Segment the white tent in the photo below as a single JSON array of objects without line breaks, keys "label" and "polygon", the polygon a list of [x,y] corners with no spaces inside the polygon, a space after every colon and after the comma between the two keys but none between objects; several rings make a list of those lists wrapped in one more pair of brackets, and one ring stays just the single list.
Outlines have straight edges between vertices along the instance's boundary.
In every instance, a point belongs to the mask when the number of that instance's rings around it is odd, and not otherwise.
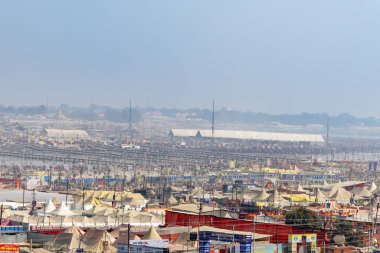
[{"label": "white tent", "polygon": [[355,197],[360,198],[371,198],[373,196],[372,192],[371,192],[365,187],[361,187],[359,188],[354,188],[353,192],[355,195]]},{"label": "white tent", "polygon": [[268,201],[279,202],[283,201],[284,199],[279,193],[277,190],[275,190],[268,199]]},{"label": "white tent", "polygon": [[374,182],[372,182],[370,188],[368,189],[371,193],[372,192],[376,191],[378,187],[377,186]]},{"label": "white tent", "polygon": [[145,240],[162,240],[161,236],[158,233],[154,227],[152,226],[148,232],[142,239]]},{"label": "white tent", "polygon": [[349,203],[350,201],[351,195],[352,194],[343,188],[338,188],[340,189],[335,190],[335,192],[333,191],[330,193],[329,198],[337,201],[338,202],[345,203]]},{"label": "white tent", "polygon": [[319,188],[316,188],[315,197],[316,197],[315,201],[320,203],[325,201],[327,198],[322,192]]},{"label": "white tent", "polygon": [[66,217],[76,215],[71,211],[70,210],[64,202],[65,201],[62,201],[58,208],[51,212],[49,213],[51,214],[60,216],[64,216]]},{"label": "white tent", "polygon": [[171,205],[178,205],[178,201],[175,199],[173,195],[172,195],[167,199],[166,204]]},{"label": "white tent", "polygon": [[302,188],[301,184],[298,184],[297,188],[296,189],[297,192],[307,192]]},{"label": "white tent", "polygon": [[56,210],[56,208],[51,199],[50,198],[47,204],[45,209],[45,213],[50,213],[55,210]]},{"label": "white tent", "polygon": [[258,195],[254,197],[254,200],[257,201],[263,201],[267,200],[270,196],[265,190],[263,187],[262,189]]}]

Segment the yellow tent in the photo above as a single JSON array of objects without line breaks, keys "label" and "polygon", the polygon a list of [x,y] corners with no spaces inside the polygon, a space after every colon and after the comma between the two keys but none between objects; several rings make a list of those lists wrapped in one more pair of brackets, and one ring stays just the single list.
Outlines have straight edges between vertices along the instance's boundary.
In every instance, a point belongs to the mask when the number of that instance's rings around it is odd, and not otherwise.
[{"label": "yellow tent", "polygon": [[90,198],[85,201],[85,205],[101,206],[103,206],[103,202],[102,204],[97,198],[93,197]]},{"label": "yellow tent", "polygon": [[309,198],[309,195],[305,194],[283,194],[282,197],[283,197],[290,200],[294,202],[313,202],[315,201],[315,197],[311,196]]},{"label": "yellow tent", "polygon": [[261,207],[265,207],[269,205],[269,203],[267,202],[256,202],[256,206]]}]

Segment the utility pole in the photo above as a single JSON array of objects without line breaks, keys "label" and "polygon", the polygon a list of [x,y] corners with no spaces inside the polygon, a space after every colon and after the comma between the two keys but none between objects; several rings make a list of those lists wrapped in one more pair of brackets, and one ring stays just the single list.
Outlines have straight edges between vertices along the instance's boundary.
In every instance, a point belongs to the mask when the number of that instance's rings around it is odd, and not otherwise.
[{"label": "utility pole", "polygon": [[129,223],[127,226],[128,237],[127,235],[128,243],[128,249],[127,253],[130,253],[130,234],[131,226]]},{"label": "utility pole", "polygon": [[275,184],[276,183],[272,182],[273,188],[272,186],[273,192],[272,205],[273,209],[275,205],[275,193],[274,195],[275,191]]},{"label": "utility pole", "polygon": [[121,206],[124,210],[124,205],[123,196],[125,189],[125,173],[123,169],[123,177],[122,181],[121,194],[121,201],[120,199],[121,203]]},{"label": "utility pole", "polygon": [[68,202],[68,198],[69,184],[69,179],[67,175],[66,180],[66,206]]},{"label": "utility pole", "polygon": [[82,192],[82,209],[84,212],[85,208],[85,188],[83,185]]},{"label": "utility pole", "polygon": [[50,166],[49,169],[49,190],[51,190],[52,184],[52,166]]},{"label": "utility pole", "polygon": [[161,200],[162,198],[162,203],[165,204],[164,201],[165,203],[165,195],[164,197],[165,192],[166,182],[164,182],[163,167],[163,165],[161,165],[160,168],[160,185],[161,183],[163,188],[162,189],[161,195],[162,193]]},{"label": "utility pole", "polygon": [[25,184],[24,182],[22,186],[23,188],[23,192],[22,203],[24,209],[25,206]]},{"label": "utility pole", "polygon": [[203,209],[202,202],[200,202],[198,217],[198,238],[197,251],[199,252],[200,236],[200,222],[201,218],[199,217],[201,217],[202,209]]},{"label": "utility pole", "polygon": [[37,205],[36,200],[36,193],[34,188],[33,190],[32,197],[33,195],[32,202],[32,211],[33,213],[36,209],[36,203]]},{"label": "utility pole", "polygon": [[256,222],[255,221],[256,217],[254,215],[253,220],[253,244],[252,242],[253,246],[253,252],[255,252],[255,242],[256,228]]},{"label": "utility pole", "polygon": [[112,207],[114,207],[115,209],[116,205],[116,185],[115,183],[113,196]]},{"label": "utility pole", "polygon": [[2,202],[0,209],[1,207],[0,212],[0,227],[2,225],[3,213],[4,211],[3,204]]},{"label": "utility pole", "polygon": [[162,199],[164,206],[165,204],[165,194],[167,182],[167,178],[164,178],[163,190]]},{"label": "utility pole", "polygon": [[376,209],[376,214],[374,220],[372,224],[372,240],[370,242],[371,247],[373,243],[373,239],[375,232],[375,226],[377,222],[377,218],[379,209],[380,208],[380,204],[378,201]]}]

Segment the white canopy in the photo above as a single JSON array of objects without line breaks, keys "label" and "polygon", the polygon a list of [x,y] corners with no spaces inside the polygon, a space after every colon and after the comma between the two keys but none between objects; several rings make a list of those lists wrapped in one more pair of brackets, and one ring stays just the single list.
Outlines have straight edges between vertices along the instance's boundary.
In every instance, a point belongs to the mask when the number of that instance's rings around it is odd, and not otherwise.
[{"label": "white canopy", "polygon": [[56,208],[51,199],[50,198],[47,204],[45,209],[45,213],[50,213],[55,210],[56,210]]},{"label": "white canopy", "polygon": [[261,191],[257,196],[254,197],[255,202],[256,201],[263,201],[267,200],[270,196],[265,190],[263,187]]},{"label": "white canopy", "polygon": [[372,182],[370,188],[368,189],[371,193],[372,192],[376,191],[378,187],[377,186],[374,182]]},{"label": "white canopy", "polygon": [[76,215],[71,211],[70,210],[64,202],[65,201],[62,201],[58,208],[51,212],[49,213],[51,214],[60,216],[64,216],[66,217]]}]

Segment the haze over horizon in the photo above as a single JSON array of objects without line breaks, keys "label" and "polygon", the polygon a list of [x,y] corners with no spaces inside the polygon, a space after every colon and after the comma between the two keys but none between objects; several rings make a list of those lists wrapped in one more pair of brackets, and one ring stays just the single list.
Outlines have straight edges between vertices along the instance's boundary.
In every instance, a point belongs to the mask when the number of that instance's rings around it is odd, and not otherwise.
[{"label": "haze over horizon", "polygon": [[213,99],[219,109],[224,107],[242,111],[264,112],[274,114],[310,112],[326,112],[333,115],[348,113],[361,117],[370,116],[380,117],[377,103],[380,92],[380,62],[378,58],[380,51],[380,35],[377,31],[380,20],[380,2],[346,0],[309,2],[297,0],[290,3],[281,1],[177,1],[173,0],[153,1],[59,1],[38,0],[34,1],[0,1],[0,105],[34,105],[45,104],[48,96],[50,106],[63,104],[87,106],[91,103],[119,107],[128,106],[130,98],[136,106],[191,108],[211,108]]}]

